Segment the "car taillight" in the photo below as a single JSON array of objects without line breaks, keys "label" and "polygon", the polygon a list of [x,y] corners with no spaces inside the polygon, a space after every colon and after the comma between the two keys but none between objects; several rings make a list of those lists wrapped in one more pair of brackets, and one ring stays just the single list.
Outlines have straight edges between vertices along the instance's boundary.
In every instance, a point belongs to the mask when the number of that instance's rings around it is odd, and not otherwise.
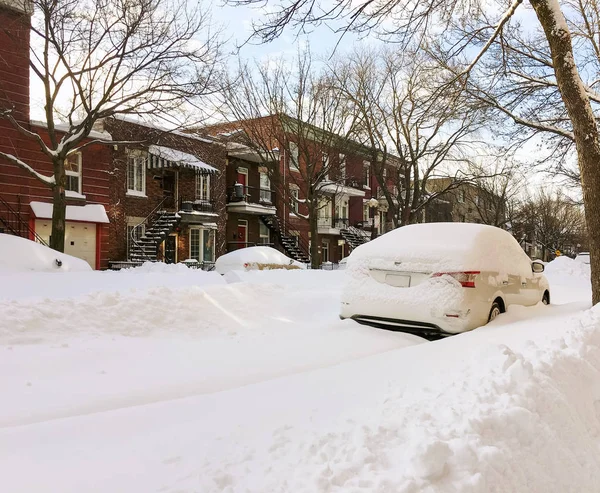
[{"label": "car taillight", "polygon": [[475,279],[478,274],[480,274],[480,271],[466,271],[462,272],[446,272],[434,273],[432,277],[439,277],[445,275],[451,276],[455,279],[460,283],[462,287],[469,288],[475,288]]}]

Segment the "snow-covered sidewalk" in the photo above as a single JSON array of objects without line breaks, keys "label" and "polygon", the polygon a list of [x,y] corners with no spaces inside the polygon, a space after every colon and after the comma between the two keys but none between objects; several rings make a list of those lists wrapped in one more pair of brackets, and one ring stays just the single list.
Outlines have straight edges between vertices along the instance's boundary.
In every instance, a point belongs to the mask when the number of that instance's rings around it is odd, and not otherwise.
[{"label": "snow-covered sidewalk", "polygon": [[[595,491],[600,477],[600,310],[589,310],[589,280],[565,260],[548,266],[554,305],[512,309],[489,325],[473,332],[428,344],[413,336],[369,328],[336,319],[343,272],[257,272],[211,280],[206,273],[166,272],[140,274],[140,281],[116,281],[133,273],[81,273],[84,294],[37,289],[30,298],[17,288],[15,296],[0,287],[0,344],[0,473],[5,491],[63,491],[336,492],[369,491],[420,492]],[[156,274],[157,282],[146,288],[141,280]],[[176,276],[186,277],[185,285],[177,285]]]}]

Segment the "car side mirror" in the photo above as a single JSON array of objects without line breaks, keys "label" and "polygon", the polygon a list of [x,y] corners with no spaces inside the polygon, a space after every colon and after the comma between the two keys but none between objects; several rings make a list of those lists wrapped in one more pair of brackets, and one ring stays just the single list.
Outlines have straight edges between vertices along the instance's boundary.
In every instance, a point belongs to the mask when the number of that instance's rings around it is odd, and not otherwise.
[{"label": "car side mirror", "polygon": [[534,261],[533,263],[532,261],[532,272],[535,273],[543,273],[545,269],[545,267],[543,263]]}]

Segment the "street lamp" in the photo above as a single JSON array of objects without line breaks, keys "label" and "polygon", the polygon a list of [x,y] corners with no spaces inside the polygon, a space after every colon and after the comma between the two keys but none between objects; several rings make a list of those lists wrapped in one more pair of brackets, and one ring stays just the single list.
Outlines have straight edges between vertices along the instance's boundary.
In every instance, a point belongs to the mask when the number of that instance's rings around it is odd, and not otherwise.
[{"label": "street lamp", "polygon": [[367,204],[371,211],[371,219],[372,225],[371,223],[372,228],[371,235],[371,240],[375,238],[376,237],[375,226],[375,213],[376,207],[377,209],[379,205],[379,201],[375,198],[371,198],[367,203]]}]

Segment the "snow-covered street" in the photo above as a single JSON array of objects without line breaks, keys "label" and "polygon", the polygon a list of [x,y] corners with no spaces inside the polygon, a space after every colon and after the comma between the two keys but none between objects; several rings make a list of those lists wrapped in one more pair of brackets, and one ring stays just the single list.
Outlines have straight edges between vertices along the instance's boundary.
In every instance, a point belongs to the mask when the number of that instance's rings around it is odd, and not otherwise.
[{"label": "snow-covered street", "polygon": [[429,342],[414,336],[375,329],[337,318],[344,271],[271,271],[219,274],[159,265],[121,272],[1,273],[0,294],[0,472],[4,492],[48,491],[345,492],[419,492],[596,491],[600,473],[600,311],[590,308],[589,268],[562,257],[546,268],[552,291],[552,306],[514,307],[486,327],[441,341]]}]

